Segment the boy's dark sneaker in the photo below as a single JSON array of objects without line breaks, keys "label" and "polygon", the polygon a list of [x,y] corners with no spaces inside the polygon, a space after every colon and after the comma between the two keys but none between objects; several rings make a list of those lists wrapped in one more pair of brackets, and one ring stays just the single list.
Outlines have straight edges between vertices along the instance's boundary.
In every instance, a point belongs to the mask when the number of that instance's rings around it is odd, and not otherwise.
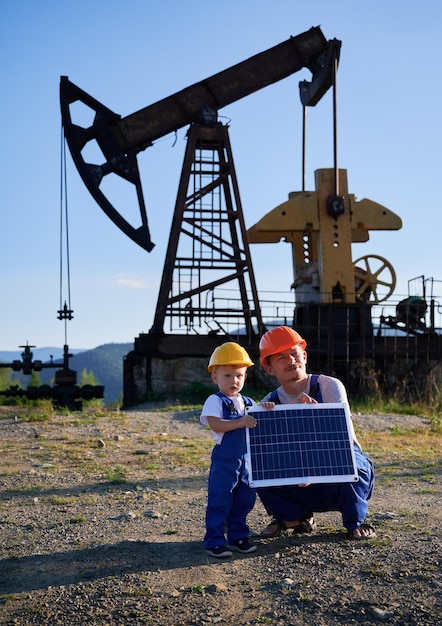
[{"label": "boy's dark sneaker", "polygon": [[229,557],[233,555],[232,551],[225,545],[221,545],[210,548],[205,551],[210,555],[217,558],[225,558]]},{"label": "boy's dark sneaker", "polygon": [[235,550],[242,553],[250,553],[256,551],[257,547],[249,542],[247,538],[244,539],[241,539],[234,543],[235,544],[230,544],[229,543],[228,548]]}]

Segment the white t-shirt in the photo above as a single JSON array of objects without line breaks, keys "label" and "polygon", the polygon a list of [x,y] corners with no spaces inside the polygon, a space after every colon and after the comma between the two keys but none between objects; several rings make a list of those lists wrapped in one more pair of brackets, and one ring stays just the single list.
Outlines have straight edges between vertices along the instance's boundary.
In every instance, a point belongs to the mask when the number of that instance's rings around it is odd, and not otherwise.
[{"label": "white t-shirt", "polygon": [[[344,403],[348,404],[347,392],[343,384],[339,379],[322,374],[318,376],[318,382],[322,397],[322,401],[325,403]],[[281,404],[288,404],[297,403],[299,396],[306,392],[309,396],[311,380],[311,375],[308,375],[308,380],[303,391],[295,395],[288,394],[281,386],[277,388],[278,395]],[[268,400],[270,394],[267,394],[263,400]]]},{"label": "white t-shirt", "polygon": [[[349,405],[346,389],[342,382],[336,378],[321,374],[318,377],[318,382],[320,389],[323,403],[344,403]],[[308,380],[306,386],[303,391],[295,395],[288,394],[281,385],[277,389],[279,400],[281,404],[287,404],[298,403],[300,397],[303,393],[310,394],[311,375],[308,375]],[[351,420],[351,429],[354,442],[361,447],[357,439],[354,429],[353,423]],[[264,402],[269,399],[270,393],[263,398]]]}]

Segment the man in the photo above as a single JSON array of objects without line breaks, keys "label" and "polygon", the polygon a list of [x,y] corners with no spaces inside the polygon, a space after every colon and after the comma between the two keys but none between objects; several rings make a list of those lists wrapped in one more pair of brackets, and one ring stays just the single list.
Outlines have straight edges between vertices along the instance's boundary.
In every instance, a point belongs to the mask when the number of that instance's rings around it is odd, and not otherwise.
[{"label": "man", "polygon": [[[279,536],[283,530],[291,529],[295,532],[312,532],[316,526],[313,516],[313,512],[340,511],[349,539],[358,540],[370,539],[376,536],[374,527],[364,521],[368,510],[368,501],[372,494],[374,482],[374,471],[372,462],[361,449],[352,426],[354,448],[359,480],[354,483],[336,483],[301,485],[290,485],[259,488],[258,494],[268,513],[274,518],[260,536],[267,538]],[[273,401],[280,404],[303,403],[348,403],[346,389],[340,380],[329,376],[308,374],[306,368],[307,361],[306,342],[295,330],[285,325],[273,329],[264,334],[260,342],[260,362],[266,372],[276,377],[280,385],[276,390],[265,397],[264,401]]]}]

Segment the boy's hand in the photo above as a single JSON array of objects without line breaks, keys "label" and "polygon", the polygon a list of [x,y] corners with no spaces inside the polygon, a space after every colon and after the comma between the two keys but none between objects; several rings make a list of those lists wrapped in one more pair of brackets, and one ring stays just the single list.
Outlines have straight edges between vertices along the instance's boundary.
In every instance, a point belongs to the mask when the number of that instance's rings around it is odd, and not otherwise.
[{"label": "boy's hand", "polygon": [[257,424],[257,420],[252,415],[246,414],[245,415],[241,417],[238,421],[241,425],[241,427],[254,428],[255,428]]}]

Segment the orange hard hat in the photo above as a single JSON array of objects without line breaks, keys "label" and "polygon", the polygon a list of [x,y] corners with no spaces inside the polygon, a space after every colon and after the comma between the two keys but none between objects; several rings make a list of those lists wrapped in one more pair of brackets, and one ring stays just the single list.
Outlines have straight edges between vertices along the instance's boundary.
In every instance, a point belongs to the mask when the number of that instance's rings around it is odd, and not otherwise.
[{"label": "orange hard hat", "polygon": [[307,343],[295,330],[287,326],[280,326],[267,331],[262,337],[259,344],[260,354],[260,361],[263,366],[266,359],[272,355],[277,354],[291,348],[296,345],[300,345],[303,350],[305,350]]}]

